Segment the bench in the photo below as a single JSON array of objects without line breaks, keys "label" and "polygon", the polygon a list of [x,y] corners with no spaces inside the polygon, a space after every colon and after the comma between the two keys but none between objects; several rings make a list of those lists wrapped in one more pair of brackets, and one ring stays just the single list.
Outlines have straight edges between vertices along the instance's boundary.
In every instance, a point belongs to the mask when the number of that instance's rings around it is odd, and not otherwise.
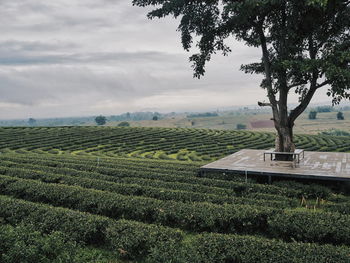
[{"label": "bench", "polygon": [[273,149],[268,149],[270,150],[265,151],[263,155],[264,162],[266,159],[266,155],[270,155],[271,159],[271,161],[273,160],[273,156],[277,155],[275,154],[282,155],[292,155],[293,162],[296,161],[298,162],[296,163],[300,163],[300,157],[302,154],[302,159],[304,159],[304,150],[302,149],[297,149],[293,152],[277,152]]}]

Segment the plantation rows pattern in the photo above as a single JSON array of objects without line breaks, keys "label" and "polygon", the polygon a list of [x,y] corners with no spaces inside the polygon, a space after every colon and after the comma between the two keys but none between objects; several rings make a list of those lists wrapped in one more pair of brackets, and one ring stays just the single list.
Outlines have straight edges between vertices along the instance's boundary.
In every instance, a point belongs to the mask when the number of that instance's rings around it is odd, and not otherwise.
[{"label": "plantation rows pattern", "polygon": [[[82,155],[88,155],[118,157],[135,157],[155,159],[175,159],[185,161],[189,160],[196,161],[207,161],[228,155],[244,148],[257,149],[267,149],[274,146],[274,134],[243,131],[228,131],[203,129],[141,128],[89,127],[75,127],[47,128],[43,127],[29,128],[19,127],[15,128],[0,128],[0,152],[15,151],[19,153],[25,153],[30,150],[39,153],[52,153],[56,154],[67,153]],[[345,152],[350,151],[350,138],[342,137],[302,135],[296,135],[295,140],[297,147],[307,150],[330,151],[338,151]]]},{"label": "plantation rows pattern", "polygon": [[[0,227],[0,233],[16,233],[22,230],[13,227],[18,224],[26,225],[23,231],[31,231],[26,228],[29,224],[41,233],[45,233],[44,240],[51,240],[57,231],[69,235],[71,239],[83,247],[107,248],[117,258],[147,262],[197,262],[286,262],[349,262],[350,246],[350,210],[350,197],[332,191],[325,186],[304,184],[293,182],[279,182],[272,185],[259,184],[253,179],[246,180],[238,175],[216,175],[208,173],[205,177],[198,177],[197,172],[199,165],[176,161],[124,158],[39,154],[29,153],[21,154],[9,153],[0,154]],[[300,200],[305,199],[313,203],[317,199],[322,201],[314,211],[300,207]],[[59,236],[54,239],[60,244],[64,243],[64,238]]]}]

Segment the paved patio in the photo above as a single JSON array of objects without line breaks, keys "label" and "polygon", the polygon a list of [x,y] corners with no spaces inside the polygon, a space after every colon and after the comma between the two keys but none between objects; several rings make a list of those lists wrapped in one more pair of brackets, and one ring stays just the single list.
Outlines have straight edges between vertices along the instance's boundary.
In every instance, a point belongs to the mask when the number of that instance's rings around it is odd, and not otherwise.
[{"label": "paved patio", "polygon": [[304,160],[303,158],[299,163],[272,161],[268,157],[264,163],[263,156],[264,150],[251,150],[245,149],[214,162],[205,165],[200,168],[201,172],[211,171],[244,173],[257,175],[280,176],[299,178],[319,179],[323,180],[342,181],[350,181],[350,153],[322,152],[312,152],[306,151]]}]

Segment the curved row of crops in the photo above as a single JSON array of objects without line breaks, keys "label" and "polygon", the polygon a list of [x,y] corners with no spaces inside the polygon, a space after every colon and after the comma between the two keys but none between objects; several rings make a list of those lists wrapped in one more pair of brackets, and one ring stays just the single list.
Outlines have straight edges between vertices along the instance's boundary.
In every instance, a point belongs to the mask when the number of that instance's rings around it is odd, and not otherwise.
[{"label": "curved row of crops", "polygon": [[[266,149],[272,147],[274,142],[274,135],[270,133],[264,133],[244,131],[231,131],[200,129],[147,128],[85,127],[68,127],[52,128],[46,127],[28,128],[19,127],[15,128],[0,128],[0,152],[16,151],[18,153],[25,153],[29,151],[39,153],[50,153],[54,154],[69,153],[81,155],[95,155],[115,157],[133,157],[153,159],[175,159],[185,161],[206,161],[218,158],[235,152],[243,148],[260,149]],[[332,151],[350,151],[350,138],[342,137],[303,135],[295,135],[295,141],[298,147],[307,150]]]},{"label": "curved row of crops", "polygon": [[[37,154],[32,153],[18,154],[13,152],[0,154],[0,232],[4,237],[4,244],[8,244],[15,239],[38,240],[38,244],[50,241],[47,251],[37,251],[35,255],[44,254],[48,258],[47,262],[55,262],[50,256],[62,260],[56,262],[97,262],[116,262],[121,259],[144,262],[221,262],[318,262],[349,262],[350,248],[350,208],[350,197],[333,191],[325,186],[292,182],[277,182],[271,185],[259,184],[252,178],[247,181],[238,175],[215,176],[209,173],[204,178],[197,175],[198,165],[194,163],[149,159]],[[36,230],[35,237],[15,235],[18,231],[30,232],[30,228]],[[17,251],[0,243],[0,252],[5,251],[6,256]],[[66,248],[69,243],[70,249],[64,254]],[[81,261],[74,261],[79,256]],[[63,248],[58,250],[53,247]]]}]

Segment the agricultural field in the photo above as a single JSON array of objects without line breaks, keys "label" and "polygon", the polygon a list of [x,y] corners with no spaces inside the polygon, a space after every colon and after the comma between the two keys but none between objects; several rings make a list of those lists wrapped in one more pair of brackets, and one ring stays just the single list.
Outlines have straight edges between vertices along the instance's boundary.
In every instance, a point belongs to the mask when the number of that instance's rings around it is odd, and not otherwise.
[{"label": "agricultural field", "polygon": [[[192,262],[197,263],[306,262],[311,263],[350,262],[350,197],[346,185],[327,185],[309,182],[277,181],[268,186],[264,180],[232,174],[219,174],[207,173],[204,177],[198,175],[198,168],[203,164],[244,148],[266,149],[272,146],[274,139],[271,133],[241,131],[224,131],[204,129],[74,127],[49,128],[0,128],[0,262],[82,262],[181,263]],[[350,151],[350,138],[344,137],[296,135],[297,146],[309,150],[338,151]]]},{"label": "agricultural field", "polygon": [[[186,128],[150,128],[106,127],[38,127],[34,128],[24,127],[16,128],[0,128],[0,152],[30,153],[68,154],[84,156],[86,155],[116,157],[128,157],[152,159],[165,159],[185,161],[202,161],[207,162],[235,152],[243,148],[254,149],[266,149],[273,147],[275,137],[273,133],[244,131],[234,131]],[[298,148],[302,148],[306,150],[333,151],[345,152],[350,151],[350,137],[343,137],[312,135],[295,135],[295,141]]]}]

